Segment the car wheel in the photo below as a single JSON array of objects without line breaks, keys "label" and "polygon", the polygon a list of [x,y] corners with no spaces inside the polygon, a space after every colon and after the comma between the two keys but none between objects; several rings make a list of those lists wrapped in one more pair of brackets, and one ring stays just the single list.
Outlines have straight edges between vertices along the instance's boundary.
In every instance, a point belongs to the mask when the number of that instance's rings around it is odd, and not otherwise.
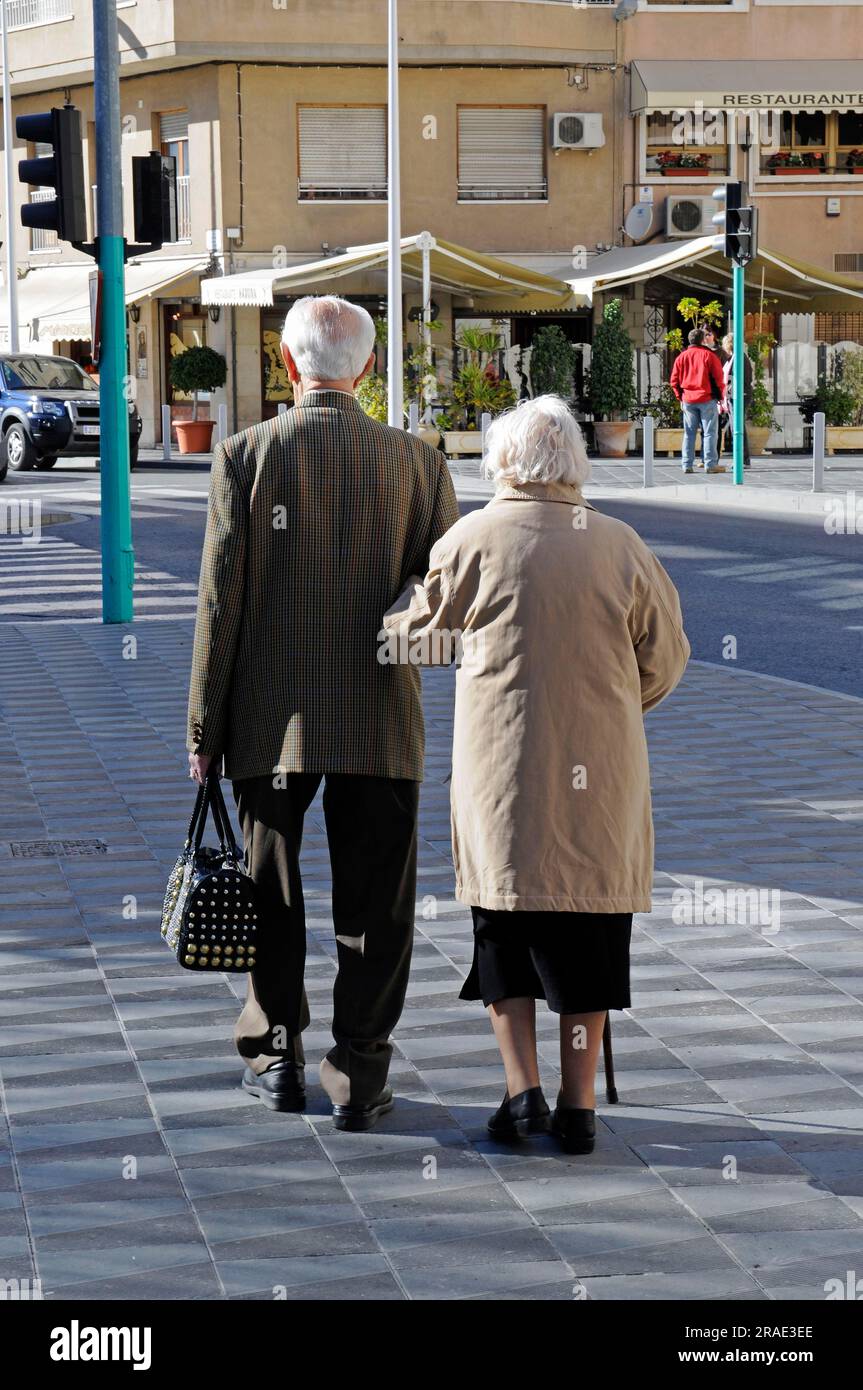
[{"label": "car wheel", "polygon": [[12,471],[24,471],[32,468],[36,461],[36,454],[27,432],[20,423],[13,422],[6,431],[4,442],[6,459],[9,467]]},{"label": "car wheel", "polygon": [[40,471],[47,471],[53,468],[57,461],[57,456],[46,456],[37,460],[35,464],[36,469]]}]

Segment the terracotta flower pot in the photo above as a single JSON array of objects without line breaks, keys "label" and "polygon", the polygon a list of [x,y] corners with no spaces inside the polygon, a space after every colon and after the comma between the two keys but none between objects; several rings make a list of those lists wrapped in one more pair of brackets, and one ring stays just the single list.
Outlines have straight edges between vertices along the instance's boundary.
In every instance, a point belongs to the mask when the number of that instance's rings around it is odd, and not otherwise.
[{"label": "terracotta flower pot", "polygon": [[816,175],[820,174],[824,172],[823,167],[819,166],[792,166],[776,166],[772,168],[773,175],[784,177],[791,176]]},{"label": "terracotta flower pot", "polygon": [[174,427],[177,435],[180,454],[201,453],[206,453],[210,451],[213,431],[215,422],[211,420],[188,420],[176,422]]},{"label": "terracotta flower pot", "polygon": [[765,453],[767,441],[772,431],[770,427],[757,426],[747,423],[746,430],[751,456],[759,456]]},{"label": "terracotta flower pot", "polygon": [[632,425],[630,421],[595,421],[594,430],[599,454],[603,457],[621,458],[626,456]]},{"label": "terracotta flower pot", "polygon": [[706,176],[710,172],[709,168],[699,167],[681,167],[671,166],[664,168],[660,171],[663,177],[697,178]]}]

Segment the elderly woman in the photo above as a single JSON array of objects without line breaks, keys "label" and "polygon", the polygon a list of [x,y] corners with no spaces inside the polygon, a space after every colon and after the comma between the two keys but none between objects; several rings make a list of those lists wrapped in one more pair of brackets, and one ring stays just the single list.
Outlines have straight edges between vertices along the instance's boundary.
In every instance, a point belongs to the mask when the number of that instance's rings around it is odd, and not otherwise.
[{"label": "elderly woman", "polygon": [[561,1088],[551,1126],[567,1153],[591,1153],[595,1136],[595,1075],[606,1012],[630,1005],[629,955],[632,914],[651,909],[653,850],[649,770],[643,715],[672,690],[683,673],[689,653],[676,590],[655,556],[628,525],[598,512],[580,494],[589,469],[580,428],[561,398],[546,396],[524,402],[495,422],[488,434],[487,468],[497,492],[487,507],[464,516],[435,544],[425,580],[411,580],[383,622],[407,659],[432,664],[455,645],[459,649],[451,790],[453,850],[459,900],[472,906],[475,958],[460,997],[484,1000],[506,1069],[506,1097],[487,1128],[502,1139],[549,1129],[549,1111],[540,1086],[536,1049],[535,1001],[542,998],[560,1018]]}]

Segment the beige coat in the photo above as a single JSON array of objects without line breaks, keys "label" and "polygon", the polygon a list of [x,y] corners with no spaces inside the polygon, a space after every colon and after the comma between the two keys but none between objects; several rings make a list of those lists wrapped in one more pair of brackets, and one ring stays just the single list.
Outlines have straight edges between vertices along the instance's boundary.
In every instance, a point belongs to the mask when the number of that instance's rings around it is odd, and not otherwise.
[{"label": "beige coat", "polygon": [[677,592],[658,560],[630,527],[593,509],[575,488],[556,484],[503,488],[487,506],[460,519],[433,547],[427,579],[411,581],[384,619],[393,654],[429,665],[448,659],[442,636],[464,634],[457,678],[451,794],[453,849],[459,900],[489,909],[600,912],[650,911],[654,844],[644,715],[680,681],[689,655]]}]

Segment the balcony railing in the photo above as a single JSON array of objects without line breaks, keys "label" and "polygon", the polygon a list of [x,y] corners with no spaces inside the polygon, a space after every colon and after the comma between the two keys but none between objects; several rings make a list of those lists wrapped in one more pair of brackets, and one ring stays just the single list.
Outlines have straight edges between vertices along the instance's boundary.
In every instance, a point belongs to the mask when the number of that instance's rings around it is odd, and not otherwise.
[{"label": "balcony railing", "polygon": [[190,175],[181,175],[176,178],[177,192],[177,241],[191,241],[191,216]]},{"label": "balcony railing", "polygon": [[6,0],[8,30],[17,30],[73,18],[74,10],[74,0]]},{"label": "balcony railing", "polygon": [[[31,228],[30,252],[40,252],[57,249],[59,245],[58,237],[56,231],[40,228]],[[41,203],[48,202],[56,198],[56,191],[52,188],[31,190],[30,203]]]}]

